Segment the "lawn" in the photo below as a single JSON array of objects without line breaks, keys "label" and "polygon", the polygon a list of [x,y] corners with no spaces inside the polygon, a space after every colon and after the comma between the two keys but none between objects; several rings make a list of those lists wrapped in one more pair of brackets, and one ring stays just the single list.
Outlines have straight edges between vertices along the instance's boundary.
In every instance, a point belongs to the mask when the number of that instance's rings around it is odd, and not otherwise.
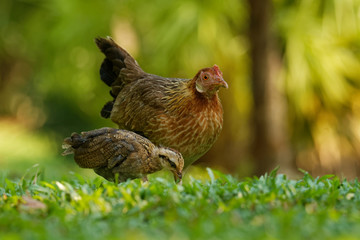
[{"label": "lawn", "polygon": [[207,177],[200,180],[188,173],[182,185],[176,185],[168,175],[151,175],[148,183],[136,180],[118,184],[107,182],[100,178],[85,178],[77,174],[69,174],[61,180],[55,181],[43,180],[40,173],[12,181],[3,173],[0,178],[0,239],[358,239],[360,235],[360,183],[356,180],[352,181],[342,180],[335,176],[326,176],[314,178],[304,171],[302,179],[289,180],[285,175],[277,174],[276,170],[269,174],[258,178],[238,179],[207,168]]}]

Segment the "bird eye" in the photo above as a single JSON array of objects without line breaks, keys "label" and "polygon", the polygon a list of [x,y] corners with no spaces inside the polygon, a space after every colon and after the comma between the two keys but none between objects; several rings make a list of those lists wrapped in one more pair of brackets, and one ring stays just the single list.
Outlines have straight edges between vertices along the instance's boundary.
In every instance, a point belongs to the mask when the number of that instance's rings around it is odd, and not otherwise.
[{"label": "bird eye", "polygon": [[171,167],[176,169],[176,164],[173,162],[169,160],[167,161],[169,162]]},{"label": "bird eye", "polygon": [[206,75],[204,75],[203,78],[203,80],[207,80],[209,77]]}]

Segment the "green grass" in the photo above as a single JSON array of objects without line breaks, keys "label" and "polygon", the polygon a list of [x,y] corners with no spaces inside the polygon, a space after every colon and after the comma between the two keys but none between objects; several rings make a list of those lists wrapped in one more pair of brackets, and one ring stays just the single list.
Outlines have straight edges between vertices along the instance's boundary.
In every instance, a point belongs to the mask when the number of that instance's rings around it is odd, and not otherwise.
[{"label": "green grass", "polygon": [[0,179],[0,239],[358,239],[360,235],[360,185],[358,181],[339,180],[337,176],[325,176],[315,179],[305,172],[300,180],[290,180],[285,176],[274,172],[259,178],[248,178],[240,181],[230,176],[208,169],[208,180],[197,180],[188,175],[182,186],[174,184],[170,179],[150,175],[149,182],[143,183],[139,180],[129,181],[118,185],[104,181],[99,178],[89,180],[75,174],[61,181],[44,181],[37,175],[14,181],[3,175]]}]

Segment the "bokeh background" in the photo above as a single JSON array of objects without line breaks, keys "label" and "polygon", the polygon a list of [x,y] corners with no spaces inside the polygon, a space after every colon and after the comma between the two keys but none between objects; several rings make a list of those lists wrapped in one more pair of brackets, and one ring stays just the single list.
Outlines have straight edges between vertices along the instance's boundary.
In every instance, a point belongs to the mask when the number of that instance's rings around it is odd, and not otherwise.
[{"label": "bokeh background", "polygon": [[98,72],[103,56],[93,43],[96,36],[111,36],[134,56],[145,71],[163,76],[192,78],[199,69],[216,64],[220,67],[229,86],[229,90],[221,89],[220,95],[224,108],[224,125],[222,134],[212,149],[198,161],[197,166],[209,166],[241,177],[264,173],[280,165],[280,171],[296,176],[298,167],[317,175],[334,173],[349,179],[360,175],[360,0],[230,0],[226,1],[210,0],[206,1],[130,0],[81,1],[77,0],[1,0],[0,8],[0,168],[11,176],[23,176],[28,168],[36,164],[43,168],[48,177],[58,177],[70,171],[82,173],[71,159],[60,156],[62,139],[72,133],[108,126],[116,127],[110,120],[101,118],[99,113],[104,103],[110,99],[109,90],[100,80]]}]

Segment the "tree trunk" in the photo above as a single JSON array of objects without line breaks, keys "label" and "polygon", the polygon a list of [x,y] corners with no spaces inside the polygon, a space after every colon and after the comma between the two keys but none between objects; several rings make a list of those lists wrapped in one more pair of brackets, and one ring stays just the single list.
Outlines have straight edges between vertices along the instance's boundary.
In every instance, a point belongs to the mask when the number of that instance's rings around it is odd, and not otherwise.
[{"label": "tree trunk", "polygon": [[250,55],[252,63],[251,69],[252,79],[253,105],[252,119],[253,135],[253,140],[251,148],[251,154],[255,165],[254,174],[259,176],[271,170],[278,164],[281,170],[288,172],[293,170],[290,149],[288,145],[288,133],[286,115],[286,102],[279,88],[279,70],[281,66],[281,61],[278,52],[273,44],[270,28],[272,6],[271,5],[271,0],[248,0],[250,15],[250,23],[249,36],[251,51]]}]

